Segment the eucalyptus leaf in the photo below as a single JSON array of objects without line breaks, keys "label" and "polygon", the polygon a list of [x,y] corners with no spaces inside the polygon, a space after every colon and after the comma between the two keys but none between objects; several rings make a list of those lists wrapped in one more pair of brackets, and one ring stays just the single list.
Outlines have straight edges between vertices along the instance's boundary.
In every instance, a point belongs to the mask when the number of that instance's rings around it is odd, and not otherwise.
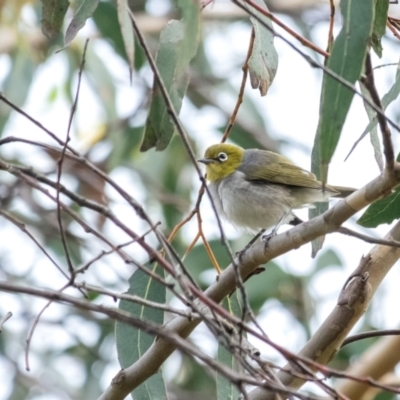
[{"label": "eucalyptus leaf", "polygon": [[60,34],[65,15],[68,9],[69,5],[69,0],[60,0],[56,1],[52,0],[41,0],[42,4],[42,21],[41,19],[42,31],[47,38],[52,39],[56,38]]},{"label": "eucalyptus leaf", "polygon": [[[400,61],[397,67],[395,80],[392,86],[389,90],[383,97],[381,102],[384,110],[387,108],[390,103],[397,99],[400,93]],[[349,157],[352,152],[361,140],[371,131],[377,126],[378,122],[376,114],[369,123],[363,132],[354,144],[347,157]]]},{"label": "eucalyptus leaf", "polygon": [[[239,366],[235,355],[230,348],[230,340],[231,335],[227,332],[225,338],[222,334],[220,339],[226,343],[219,343],[218,348],[217,357],[218,361],[222,363],[229,368],[236,371],[238,370]],[[217,400],[233,400],[238,398],[239,392],[237,387],[231,381],[226,379],[225,377],[218,373],[216,381],[217,385]],[[242,317],[242,308],[240,304],[238,290],[231,296],[224,299],[222,305],[226,309],[232,314],[240,318]],[[229,339],[225,341],[226,338],[227,336]]]},{"label": "eucalyptus leaf", "polygon": [[[248,64],[251,84],[253,89],[259,89],[262,97],[266,95],[268,90],[271,85],[276,73],[278,65],[278,54],[274,45],[274,38],[272,22],[265,16],[248,4],[246,3],[246,7],[259,17],[270,29],[267,28],[261,24],[259,20],[253,17],[250,17],[255,36],[253,49]],[[253,0],[259,5],[266,8],[265,2],[262,0]]]},{"label": "eucalyptus leaf", "polygon": [[[314,141],[314,145],[312,151],[311,171],[318,177],[322,176],[321,175],[321,157],[320,152],[321,148],[320,146],[321,138],[321,134],[320,130],[318,130]],[[328,210],[329,206],[329,202],[319,202],[321,203],[316,203],[314,208],[310,208],[308,212],[309,218],[310,219],[314,218]],[[325,238],[325,234],[313,240],[311,243],[312,248],[311,257],[315,258],[320,250],[322,249]]]},{"label": "eucalyptus leaf", "polygon": [[[31,54],[24,49],[21,48],[15,52],[10,56],[11,66],[9,72],[4,79],[2,85],[2,89],[3,95],[15,105],[19,107],[22,107],[26,100],[29,93],[29,89],[32,83],[36,68],[36,64],[30,55]],[[0,137],[9,118],[11,111],[10,107],[3,102],[0,102]]]},{"label": "eucalyptus leaf", "polygon": [[[380,172],[382,172],[384,168],[384,164],[382,151],[380,142],[379,140],[377,127],[375,124],[370,131],[370,140],[374,150],[374,156],[379,168]],[[364,101],[364,106],[366,110],[368,117],[371,122],[373,121],[376,114],[374,110]],[[361,91],[364,97],[372,102],[372,98],[366,87],[360,82]]]},{"label": "eucalyptus leaf", "polygon": [[65,46],[68,46],[72,41],[81,28],[85,25],[87,19],[92,16],[97,7],[100,0],[80,0],[75,2],[75,9],[74,16],[69,25],[66,31],[64,43]]},{"label": "eucalyptus leaf", "polygon": [[[370,46],[374,15],[375,0],[342,0],[340,4],[343,17],[343,26],[333,45],[332,52],[326,65],[330,69],[344,80],[352,84],[358,80],[363,69],[365,58]],[[328,166],[336,148],[354,93],[335,78],[325,74],[323,80],[319,123],[317,130],[320,134],[320,152],[321,174],[319,178],[326,183],[328,172]]]},{"label": "eucalyptus leaf", "polygon": [[396,220],[400,218],[400,188],[397,188],[394,193],[387,197],[383,199],[377,201],[368,207],[364,214],[360,217],[357,223],[364,227],[373,228],[378,226],[382,224],[389,224]]},{"label": "eucalyptus leaf", "polygon": [[[118,322],[116,324],[116,338],[118,358],[122,368],[127,368],[139,359],[153,343],[154,337],[141,330],[125,324]],[[139,269],[138,268],[132,275],[129,280],[129,285],[128,294],[138,296],[144,299],[162,304],[165,304],[166,298],[166,287]],[[161,370],[149,378],[132,392],[133,399],[147,400],[166,399],[166,390]],[[164,311],[147,306],[145,306],[126,300],[120,300],[119,309],[128,312],[133,316],[161,325],[163,325]],[[154,274],[164,277],[164,269],[154,264],[151,269]]]},{"label": "eucalyptus leaf", "polygon": [[[200,25],[199,14],[199,4],[191,0],[180,0],[179,2],[182,12],[182,20],[179,21],[173,20],[168,23],[161,32],[159,46],[156,59],[156,65],[172,102],[174,112],[179,113],[183,98],[186,92],[189,81],[187,70],[190,62],[196,54],[199,38],[199,29]],[[143,140],[141,147],[141,151],[146,151],[153,147],[160,151],[165,149],[168,145],[175,130],[175,126],[171,120],[163,97],[156,78],[155,78],[153,86],[153,95],[149,112],[146,123]]]},{"label": "eucalyptus leaf", "polygon": [[[358,220],[357,223],[365,227],[371,228],[376,227],[382,224],[389,224],[396,220],[400,218],[400,187],[397,187],[395,191],[390,195],[371,204],[364,213]],[[399,153],[396,160],[398,162],[400,162],[400,153]]]},{"label": "eucalyptus leaf", "polygon": [[124,43],[125,49],[129,62],[131,72],[134,68],[134,54],[135,50],[134,35],[132,24],[129,14],[129,7],[128,0],[117,0],[117,4],[118,18],[119,22]]},{"label": "eucalyptus leaf", "polygon": [[375,8],[375,15],[372,36],[372,46],[376,54],[377,54],[380,59],[382,55],[382,50],[383,50],[381,42],[382,37],[385,33],[388,14],[389,0],[377,0]]}]

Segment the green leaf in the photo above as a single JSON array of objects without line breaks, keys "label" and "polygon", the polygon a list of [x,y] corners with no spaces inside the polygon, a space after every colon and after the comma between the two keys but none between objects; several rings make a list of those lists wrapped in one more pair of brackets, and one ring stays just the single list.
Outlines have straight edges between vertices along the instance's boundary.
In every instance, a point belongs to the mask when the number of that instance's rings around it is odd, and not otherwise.
[{"label": "green leaf", "polygon": [[[30,53],[24,48],[20,46],[20,49],[10,54],[11,67],[9,72],[5,79],[4,78],[2,91],[5,97],[6,97],[15,105],[19,107],[23,106],[29,93],[29,89],[33,79],[36,66]],[[3,102],[0,102],[0,137],[3,132],[3,130],[9,118],[11,112],[11,108]]]},{"label": "green leaf", "polygon": [[[225,377],[218,373],[216,381],[217,387],[217,400],[233,400],[238,398],[239,392],[236,386],[232,382],[227,380]],[[220,343],[218,344],[217,360],[233,370],[238,371],[239,365],[236,358],[229,348],[229,342],[224,344]],[[242,317],[242,308],[238,296],[239,296],[237,290],[232,296],[224,299],[222,303],[223,307],[226,309],[232,314],[240,318]],[[220,340],[224,340],[223,336],[221,336]]]},{"label": "green leaf", "polygon": [[[396,72],[396,77],[394,83],[387,93],[383,96],[382,101],[382,106],[384,110],[386,109],[389,104],[395,100],[399,96],[400,92],[400,64],[399,62]],[[377,126],[378,122],[376,115],[369,123],[361,135],[357,140],[353,146],[349,154],[349,156],[359,142],[371,131]]]},{"label": "green leaf", "polygon": [[[321,134],[320,130],[317,130],[312,151],[312,156],[311,169],[314,174],[319,178],[321,177],[321,157],[320,153],[321,147],[320,148],[321,138]],[[329,202],[321,202],[315,204],[315,208],[310,208],[308,212],[309,218],[310,220],[320,215],[329,209]],[[312,250],[311,257],[315,258],[318,253],[322,248],[325,240],[325,234],[315,239],[311,242]]]},{"label": "green leaf", "polygon": [[111,41],[112,48],[122,57],[125,57],[125,50],[121,30],[119,26],[118,16],[116,7],[114,3],[104,2],[100,2],[92,17],[95,23],[97,28],[107,41]]},{"label": "green leaf", "polygon": [[316,262],[314,271],[319,271],[331,266],[343,266],[342,260],[339,258],[336,252],[330,249],[328,249],[319,257],[318,258]]},{"label": "green leaf", "polygon": [[257,313],[267,300],[271,298],[275,298],[280,299],[288,297],[287,293],[293,293],[293,285],[294,281],[293,277],[284,271],[274,262],[269,262],[266,266],[266,271],[259,275],[252,276],[245,282],[245,286],[248,296],[248,300],[253,311]]},{"label": "green leaf", "polygon": [[[382,172],[384,168],[384,164],[382,151],[381,146],[378,135],[378,130],[375,124],[370,131],[370,140],[374,150],[374,156],[379,168],[380,172]],[[373,121],[376,113],[364,100],[364,106],[366,110],[368,117],[371,122]],[[360,86],[361,92],[364,97],[372,101],[372,98],[368,90],[363,83],[360,82]]]},{"label": "green leaf", "polygon": [[129,7],[128,0],[117,0],[117,4],[118,18],[119,22],[124,43],[125,49],[129,62],[131,72],[134,68],[134,50],[135,52],[134,34],[132,24],[129,14]]},{"label": "green leaf", "polygon": [[68,9],[69,5],[69,0],[42,0],[42,18],[41,23],[42,27],[42,31],[45,36],[50,39],[54,39],[60,34],[65,15]]},{"label": "green leaf", "polygon": [[[201,278],[201,276],[205,271],[214,269],[209,257],[204,247],[203,243],[200,242],[200,244],[196,245],[189,254],[185,257],[185,266],[190,272],[194,280],[200,284],[204,290],[209,284],[209,282],[204,282]],[[222,269],[230,263],[230,259],[223,245],[222,247],[219,239],[208,241],[213,253],[217,260]]]},{"label": "green leaf", "polygon": [[[157,67],[160,73],[162,79],[172,101],[175,113],[179,113],[183,98],[186,92],[189,81],[187,70],[190,62],[196,54],[199,38],[199,5],[197,1],[191,0],[180,0],[179,3],[181,7],[183,16],[182,20],[178,21],[170,21],[161,32],[159,47],[156,60]],[[164,150],[168,145],[175,130],[175,126],[170,119],[165,103],[156,79],[153,85],[153,96],[145,128],[141,151],[146,151],[153,147],[157,150]]]},{"label": "green leaf", "polygon": [[[253,89],[260,89],[261,96],[265,96],[276,74],[278,63],[278,55],[274,46],[274,40],[273,27],[270,19],[265,16],[246,3],[246,7],[259,17],[271,30],[268,29],[259,22],[256,18],[252,17],[249,19],[252,23],[255,35],[255,40],[251,56],[248,63],[249,68],[250,80]],[[266,7],[264,0],[255,0],[261,7]]]},{"label": "green leaf", "polygon": [[[154,337],[140,330],[117,321],[116,326],[116,338],[118,357],[120,364],[122,368],[127,368],[139,359],[153,343]],[[163,304],[166,302],[166,290],[165,286],[151,278],[141,270],[137,269],[132,275],[129,280],[129,285],[128,294],[139,296],[144,299]],[[165,384],[160,370],[133,391],[131,396],[135,399],[146,400],[166,399],[166,393]],[[164,312],[160,310],[145,306],[125,300],[120,300],[119,309],[129,312],[134,316],[144,320],[159,324],[163,324]],[[153,273],[157,274],[164,278],[164,268],[155,265],[152,269]]]},{"label": "green leaf", "polygon": [[[334,43],[332,51],[326,66],[352,85],[360,78],[371,37],[374,13],[374,0],[342,0],[340,4],[343,17],[343,27]],[[320,112],[320,118],[317,130],[320,134],[321,168],[321,180],[326,182],[328,171],[328,166],[336,148],[354,93],[331,76],[325,74],[323,81]]]},{"label": "green leaf", "polygon": [[372,36],[372,46],[376,54],[381,58],[383,49],[381,43],[382,36],[385,34],[387,21],[389,4],[389,0],[374,0],[376,1],[374,22]]},{"label": "green leaf", "polygon": [[400,188],[397,188],[393,194],[372,204],[360,218],[360,219],[356,222],[362,226],[370,228],[372,227],[376,227],[384,223],[389,224],[395,220],[400,218]]},{"label": "green leaf", "polygon": [[85,24],[87,19],[92,16],[98,5],[99,0],[76,0],[76,6],[74,16],[69,25],[66,31],[64,43],[64,46],[68,46],[72,41],[75,37],[78,32]]},{"label": "green leaf", "polygon": [[[362,226],[370,228],[372,227],[376,227],[384,223],[389,224],[395,220],[400,218],[400,186],[395,191],[395,192],[388,196],[371,204],[361,217],[356,222]],[[400,152],[397,157],[397,161],[400,162]]]}]

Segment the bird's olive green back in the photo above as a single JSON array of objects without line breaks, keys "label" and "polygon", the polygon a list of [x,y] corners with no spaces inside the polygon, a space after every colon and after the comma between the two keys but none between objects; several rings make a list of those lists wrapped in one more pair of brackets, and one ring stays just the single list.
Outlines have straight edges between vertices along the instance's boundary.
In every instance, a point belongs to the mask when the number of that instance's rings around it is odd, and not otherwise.
[{"label": "bird's olive green back", "polygon": [[276,153],[262,150],[253,149],[251,150],[246,150],[243,161],[239,169],[239,170],[243,172],[248,180],[252,180],[263,181],[288,185],[319,189],[323,186],[316,178],[314,174],[303,169],[297,166],[285,157]]}]

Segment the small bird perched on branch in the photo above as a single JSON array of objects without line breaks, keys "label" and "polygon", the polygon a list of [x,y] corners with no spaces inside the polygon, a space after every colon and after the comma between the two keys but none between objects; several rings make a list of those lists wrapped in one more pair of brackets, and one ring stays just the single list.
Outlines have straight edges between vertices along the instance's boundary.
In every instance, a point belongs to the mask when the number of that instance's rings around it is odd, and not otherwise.
[{"label": "small bird perched on branch", "polygon": [[289,223],[295,224],[301,222],[291,210],[306,207],[312,207],[313,203],[326,201],[331,197],[345,197],[355,190],[351,188],[323,185],[314,174],[297,166],[285,157],[274,152],[256,149],[247,150],[231,144],[215,144],[206,149],[205,156],[197,161],[205,164],[210,191],[215,205],[219,214],[235,225],[251,231],[257,231],[261,229],[276,228],[282,224]]}]

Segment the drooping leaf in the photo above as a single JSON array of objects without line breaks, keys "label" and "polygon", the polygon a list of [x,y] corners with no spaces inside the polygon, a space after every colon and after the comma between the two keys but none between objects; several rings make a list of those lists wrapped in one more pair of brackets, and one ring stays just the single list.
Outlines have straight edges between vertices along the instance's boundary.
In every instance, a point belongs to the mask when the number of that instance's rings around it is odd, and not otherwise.
[{"label": "drooping leaf", "polygon": [[[19,107],[22,107],[29,93],[29,89],[32,83],[36,67],[36,65],[29,53],[26,49],[20,48],[19,50],[11,54],[11,68],[3,83],[2,93],[15,105]],[[11,108],[3,102],[0,102],[0,137],[11,113]]]},{"label": "drooping leaf", "polygon": [[69,5],[69,0],[42,0],[42,18],[41,23],[42,27],[42,31],[45,36],[50,39],[54,39],[60,34],[65,15],[68,9]]},{"label": "drooping leaf", "polygon": [[118,18],[117,8],[115,4],[107,2],[100,2],[98,6],[92,16],[97,28],[101,34],[107,41],[111,41],[112,47],[121,57],[125,57],[125,49]]},{"label": "drooping leaf", "polygon": [[[369,206],[362,216],[358,219],[357,223],[362,226],[370,228],[372,227],[376,227],[382,224],[389,224],[395,220],[400,218],[400,187],[397,187],[393,193],[388,196],[373,203]],[[395,160],[400,163],[400,152]]]},{"label": "drooping leaf", "polygon": [[123,39],[126,53],[129,61],[130,70],[132,71],[134,68],[134,54],[135,48],[133,26],[132,28],[132,23],[129,16],[129,11],[128,13],[129,7],[128,0],[117,0],[117,4],[118,18]]},{"label": "drooping leaf", "polygon": [[[271,85],[276,73],[278,65],[278,55],[274,46],[274,40],[273,27],[270,19],[266,17],[247,3],[246,6],[248,8],[262,20],[270,29],[267,28],[261,24],[259,20],[253,17],[249,17],[253,26],[255,37],[252,53],[248,63],[249,68],[250,80],[253,89],[259,89],[262,97],[266,95],[268,90]],[[255,0],[261,7],[266,7],[264,0]]]},{"label": "drooping leaf", "polygon": [[75,9],[74,16],[69,25],[66,31],[65,36],[64,45],[68,46],[72,41],[81,28],[85,25],[87,19],[92,16],[97,7],[100,0],[77,0],[75,4]]},{"label": "drooping leaf", "polygon": [[256,275],[251,277],[245,282],[245,286],[248,297],[248,300],[253,311],[257,313],[268,299],[275,298],[281,300],[288,299],[287,293],[291,293],[293,290],[293,284],[294,280],[292,276],[286,272],[271,260],[265,267],[266,271],[261,273],[260,275]]},{"label": "drooping leaf", "polygon": [[332,266],[338,266],[342,267],[343,263],[336,252],[330,249],[328,249],[322,254],[320,256],[317,260],[315,266],[315,271],[320,271],[324,269],[325,268]]},{"label": "drooping leaf", "polygon": [[[218,372],[216,381],[217,387],[217,400],[233,400],[238,398],[239,392],[236,386],[221,375]],[[229,347],[229,339],[223,343],[219,343],[218,348],[217,357],[218,361],[222,363],[231,369],[237,371],[239,367],[239,365],[235,356]],[[238,290],[231,297],[225,298],[222,304],[224,308],[228,310],[232,314],[240,318],[242,313],[242,308],[240,304]],[[222,334],[220,340],[225,340]],[[227,333],[230,340],[231,336]]]},{"label": "drooping leaf", "polygon": [[[371,128],[370,134],[370,140],[374,150],[374,156],[377,163],[380,171],[382,172],[384,168],[384,164],[382,151],[381,146],[378,135],[378,131],[376,125]],[[374,110],[364,101],[364,106],[366,110],[369,120],[372,122],[376,114]],[[361,91],[364,97],[372,101],[371,95],[367,89],[361,82],[360,85]]]},{"label": "drooping leaf", "polygon": [[372,46],[376,54],[381,58],[383,49],[382,47],[381,40],[386,30],[386,25],[387,21],[389,4],[389,0],[377,0],[375,8],[375,15],[372,36]]},{"label": "drooping leaf", "polygon": [[[321,175],[321,156],[320,152],[321,148],[320,145],[321,139],[321,135],[320,130],[317,130],[312,151],[311,171],[318,177],[322,176]],[[328,210],[329,206],[329,202],[321,202],[315,204],[315,208],[310,208],[308,212],[309,218],[310,219],[314,218]],[[314,259],[318,253],[322,249],[325,239],[325,234],[311,241],[312,251],[311,255]]]},{"label": "drooping leaf", "polygon": [[[154,337],[140,330],[119,322],[116,322],[116,338],[118,357],[121,367],[125,368],[131,365],[136,361],[144,354],[154,341]],[[139,269],[134,272],[129,280],[129,285],[128,294],[135,295],[148,300],[159,303],[164,304],[166,300],[166,287],[152,278]],[[135,399],[146,400],[166,399],[166,390],[161,370],[160,370],[133,391],[131,396]],[[163,311],[131,302],[127,300],[120,300],[119,309],[126,311],[141,319],[162,325],[164,316]],[[164,269],[160,267],[152,267],[152,272],[164,278]]]},{"label": "drooping leaf", "polygon": [[[169,22],[161,32],[159,46],[157,54],[156,63],[162,79],[171,99],[175,112],[179,113],[183,98],[186,92],[189,80],[188,72],[187,70],[190,62],[196,54],[199,38],[199,2],[192,0],[180,0],[179,4],[182,10],[182,20],[178,21],[174,20]],[[158,150],[164,150],[168,145],[176,128],[171,120],[156,78],[153,85],[153,95],[149,113],[147,118],[141,150],[146,151],[154,146]]]},{"label": "drooping leaf", "polygon": [[[326,66],[346,81],[353,84],[360,78],[366,55],[370,45],[374,15],[375,0],[342,0],[340,4],[343,17],[343,26],[333,45],[332,51]],[[325,74],[323,81],[319,122],[317,130],[320,134],[321,174],[320,179],[326,183],[328,171],[328,166],[336,148],[354,93],[335,78]]]},{"label": "drooping leaf", "polygon": [[383,199],[377,201],[371,205],[367,209],[357,222],[359,225],[370,228],[376,227],[382,224],[389,224],[395,220],[400,218],[400,188],[397,188],[394,193],[387,197]]},{"label": "drooping leaf", "polygon": [[[395,100],[399,96],[400,92],[400,61],[399,63],[396,72],[395,82],[389,90],[383,97],[381,103],[382,101],[382,106],[384,110],[386,109],[389,104]],[[376,114],[369,123],[363,132],[354,144],[347,157],[349,156],[361,140],[371,131],[377,126],[378,122]]]},{"label": "drooping leaf", "polygon": [[[357,222],[359,225],[370,228],[376,227],[382,224],[388,224],[392,223],[395,219],[400,219],[400,187],[397,187],[395,192],[390,195],[371,204]],[[397,161],[400,162],[400,152],[397,157]]]}]

